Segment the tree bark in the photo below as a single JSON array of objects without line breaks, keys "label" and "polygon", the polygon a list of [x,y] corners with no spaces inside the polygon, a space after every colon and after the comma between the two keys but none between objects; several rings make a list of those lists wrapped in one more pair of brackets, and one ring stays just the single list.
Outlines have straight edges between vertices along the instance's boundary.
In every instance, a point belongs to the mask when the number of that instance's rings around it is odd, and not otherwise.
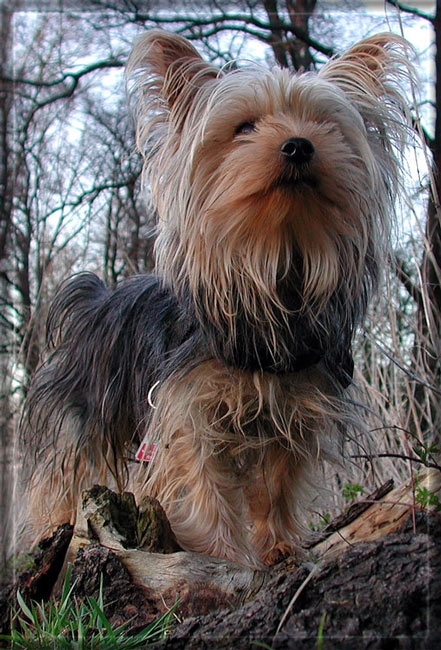
[{"label": "tree bark", "polygon": [[[11,87],[6,83],[0,80],[0,520],[3,524],[0,533],[0,574],[6,567],[11,537],[10,533],[11,527],[6,524],[11,521],[12,482],[11,461],[12,422],[10,396],[11,392],[11,377],[12,371],[10,322],[12,318],[10,311],[10,280],[11,264],[8,258],[12,208],[12,176],[10,148],[10,130],[12,99]],[[2,4],[0,8],[0,77],[6,75],[11,64],[11,36],[13,9]]]},{"label": "tree bark", "polygon": [[18,589],[26,601],[44,601],[48,600],[59,577],[65,560],[66,553],[72,538],[73,527],[67,523],[58,528],[52,537],[41,541],[29,560],[30,567],[21,572],[14,584],[5,586],[0,591],[0,634],[8,633],[10,622],[10,606],[15,603],[15,597]]},{"label": "tree bark", "polygon": [[[439,642],[441,635],[441,471],[433,468],[392,491],[389,484],[350,509],[326,528],[327,537],[299,556],[258,572],[221,559],[180,551],[161,506],[152,498],[136,504],[132,494],[117,495],[106,488],[97,486],[84,492],[73,537],[68,550],[68,559],[73,562],[74,594],[79,597],[103,595],[106,615],[114,626],[129,620],[129,630],[137,631],[176,604],[177,619],[182,620],[156,648],[162,650],[199,649],[246,650],[262,643],[273,650],[317,650],[383,650],[387,648],[425,650]],[[42,543],[34,568],[21,575],[17,585],[26,598],[47,598],[60,570],[70,535],[69,528],[61,527],[52,539]],[[13,590],[3,595],[3,625],[7,619],[4,613],[14,596]],[[430,505],[423,507],[417,503],[420,494],[431,495]]]},{"label": "tree bark", "polygon": [[[305,565],[290,575],[281,574],[251,602],[233,612],[216,612],[207,616],[189,619],[174,629],[170,636],[155,647],[159,650],[196,650],[214,647],[218,650],[246,650],[263,643],[275,650],[315,650],[320,647],[330,650],[386,650],[425,650],[438,647],[441,636],[441,552],[440,548],[441,524],[439,517],[418,513],[417,518],[417,534],[413,530],[413,522],[411,516],[400,530],[376,541],[358,543],[327,565]],[[305,584],[315,567],[316,574]],[[323,638],[322,646],[318,645],[319,635]]]}]

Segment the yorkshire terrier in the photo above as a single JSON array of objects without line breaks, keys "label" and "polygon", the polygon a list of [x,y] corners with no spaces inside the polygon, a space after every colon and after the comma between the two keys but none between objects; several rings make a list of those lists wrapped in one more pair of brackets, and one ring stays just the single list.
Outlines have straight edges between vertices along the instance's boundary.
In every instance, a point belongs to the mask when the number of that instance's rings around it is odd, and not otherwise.
[{"label": "yorkshire terrier", "polygon": [[[353,376],[352,343],[387,256],[389,220],[398,186],[400,151],[409,125],[401,81],[409,80],[408,45],[394,34],[380,34],[362,41],[315,72],[294,74],[282,68],[240,67],[223,71],[204,61],[187,39],[152,28],[139,38],[128,61],[129,92],[136,118],[138,147],[145,157],[143,179],[157,213],[156,273],[133,277],[110,292],[94,274],[81,274],[68,281],[57,294],[48,317],[49,357],[36,374],[28,396],[25,416],[27,444],[38,451],[30,486],[31,510],[41,531],[74,518],[81,489],[101,482],[125,488],[128,480],[138,499],[147,493],[160,501],[182,548],[221,557],[251,566],[269,565],[298,548],[303,493],[316,463],[352,422],[354,408],[346,395]],[[137,466],[129,462],[139,446]]]}]

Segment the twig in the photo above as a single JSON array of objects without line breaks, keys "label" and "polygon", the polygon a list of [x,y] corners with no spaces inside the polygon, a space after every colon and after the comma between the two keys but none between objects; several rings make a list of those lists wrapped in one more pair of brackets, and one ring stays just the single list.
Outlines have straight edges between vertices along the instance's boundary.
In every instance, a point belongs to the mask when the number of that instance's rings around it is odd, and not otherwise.
[{"label": "twig", "polygon": [[289,603],[280,621],[276,631],[275,636],[277,635],[285,622],[293,606],[307,585],[318,572],[321,567],[320,563],[315,564],[309,574],[296,591],[293,597]]},{"label": "twig", "polygon": [[[339,515],[323,528],[317,536],[305,545],[306,548],[312,548],[321,542],[335,532],[349,524],[360,516],[364,512],[369,509],[372,504],[378,501],[391,491],[394,486],[394,479],[390,479],[373,492],[363,499],[352,504],[347,511]],[[365,455],[360,455],[360,457],[365,457]]]}]

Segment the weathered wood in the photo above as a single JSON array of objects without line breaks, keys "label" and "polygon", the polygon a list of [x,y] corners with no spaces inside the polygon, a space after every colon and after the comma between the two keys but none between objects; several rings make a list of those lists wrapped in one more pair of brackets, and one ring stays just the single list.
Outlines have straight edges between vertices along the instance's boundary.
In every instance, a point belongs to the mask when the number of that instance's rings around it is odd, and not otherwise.
[{"label": "weathered wood", "polygon": [[[143,500],[137,507],[132,494],[117,495],[106,488],[96,486],[84,492],[78,512],[74,534],[69,552],[69,559],[73,560],[80,550],[91,544],[97,545],[110,550],[129,572],[133,582],[143,588],[156,603],[166,603],[170,606],[179,598],[179,612],[181,616],[221,607],[236,607],[253,598],[272,576],[266,571],[258,571],[221,559],[196,553],[180,551],[162,508],[154,499]],[[169,552],[154,552],[162,548]]]},{"label": "weathered wood", "polygon": [[15,603],[17,590],[19,590],[24,599],[28,602],[32,600],[40,601],[48,599],[58,579],[73,533],[73,527],[67,523],[58,528],[52,536],[41,541],[36,548],[29,556],[29,567],[20,572],[14,584],[4,587],[0,593],[0,633],[8,633],[10,622],[10,608]]},{"label": "weathered wood", "polygon": [[[357,542],[376,540],[397,530],[412,512],[421,507],[415,501],[415,480],[411,479],[395,489],[373,504],[352,522],[342,527],[325,540],[313,547],[314,554],[319,558],[333,558],[340,554]],[[417,488],[422,489],[427,489],[441,499],[441,471],[434,469],[427,469],[418,476]],[[435,508],[428,506],[428,510]]]},{"label": "weathered wood", "polygon": [[[93,544],[109,549],[128,572],[133,583],[144,590],[151,611],[164,612],[164,603],[171,607],[177,597],[180,601],[179,614],[184,617],[221,607],[236,608],[253,599],[272,578],[274,571],[257,571],[220,559],[194,553],[172,550],[178,548],[161,507],[153,500],[137,506],[132,495],[116,495],[105,488],[96,487],[84,493],[70,552],[76,554],[87,546]],[[397,530],[415,507],[413,485],[409,482],[387,494],[392,485],[387,484],[335,520],[326,532],[336,531],[310,550],[311,557],[324,563],[331,561],[359,541],[373,541]],[[436,494],[441,488],[440,471],[428,470],[419,475],[418,488],[428,488]],[[167,547],[168,553],[151,552]]]},{"label": "weathered wood", "polygon": [[317,545],[319,542],[324,540],[331,536],[331,534],[339,530],[353,522],[363,513],[371,507],[373,503],[380,500],[393,489],[394,483],[392,478],[361,500],[352,504],[342,513],[337,516],[325,526],[321,529],[319,533],[315,534],[312,540],[308,540],[305,545],[306,549]]},{"label": "weathered wood", "polygon": [[[333,534],[309,550],[311,562],[289,572],[283,563],[274,570],[255,571],[223,560],[180,550],[161,507],[152,498],[136,504],[132,495],[116,495],[106,488],[95,487],[85,492],[69,551],[70,560],[74,563],[75,594],[97,596],[102,585],[106,614],[114,625],[130,620],[130,630],[139,629],[180,600],[177,613],[184,620],[158,648],[193,649],[215,647],[219,650],[246,650],[259,641],[274,649],[316,650],[318,630],[323,627],[323,647],[327,650],[379,650],[384,648],[425,650],[436,645],[441,635],[441,515],[415,503],[415,483],[408,482],[384,496],[373,494],[332,522]],[[31,571],[19,584],[30,587],[33,596],[46,598],[61,562],[47,551],[38,568]],[[441,473],[436,469],[423,471],[418,477],[417,490],[428,490],[441,498]],[[63,536],[61,528],[58,537],[42,544],[50,549]],[[51,578],[46,582],[39,579],[46,573]]]},{"label": "weathered wood", "polygon": [[168,595],[182,591],[183,581],[185,585],[184,591],[190,590],[209,593],[225,606],[238,606],[253,598],[271,577],[271,573],[264,571],[257,571],[225,560],[191,552],[182,552],[169,555],[148,554],[134,550],[117,554],[136,581],[148,586],[155,591]]},{"label": "weathered wood", "polygon": [[174,601],[168,602],[163,600],[160,595],[143,586],[134,583],[128,570],[118,558],[110,549],[98,544],[90,544],[79,549],[73,562],[72,581],[74,587],[73,594],[78,597],[93,596],[96,600],[102,594],[105,612],[112,626],[118,625],[129,622],[129,629],[134,632],[146,626],[159,615],[167,611]]},{"label": "weathered wood", "polygon": [[[400,530],[377,540],[346,547],[346,551],[332,560],[314,565],[307,564],[290,574],[280,574],[251,602],[230,614],[224,611],[188,619],[174,629],[168,637],[156,646],[156,650],[204,650],[214,647],[218,650],[249,650],[263,643],[273,650],[317,650],[319,631],[322,627],[323,650],[425,650],[438,648],[441,637],[441,520],[438,516],[417,512],[416,517],[417,534],[413,530],[413,523],[411,515]],[[316,573],[302,590],[312,571]]]},{"label": "weathered wood", "polygon": [[172,553],[181,550],[172,531],[164,511],[156,499],[145,497],[137,505],[133,494],[127,492],[118,494],[103,486],[95,486],[90,489],[84,491],[78,508],[73,545],[81,541],[90,540],[99,542],[103,546],[108,546],[115,550],[121,550],[129,548],[135,548],[150,552]]},{"label": "weathered wood", "polygon": [[23,597],[27,600],[46,600],[48,599],[57,580],[65,559],[66,554],[73,535],[73,528],[69,523],[58,527],[54,534],[49,538],[40,541],[36,549],[32,555],[33,559],[33,566],[21,574],[18,581],[18,587]]}]

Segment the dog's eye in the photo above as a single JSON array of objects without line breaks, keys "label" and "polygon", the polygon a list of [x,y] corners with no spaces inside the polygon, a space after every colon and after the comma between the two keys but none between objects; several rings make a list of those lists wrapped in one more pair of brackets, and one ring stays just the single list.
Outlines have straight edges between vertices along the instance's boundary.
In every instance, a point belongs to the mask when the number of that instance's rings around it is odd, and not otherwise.
[{"label": "dog's eye", "polygon": [[235,131],[235,135],[245,135],[251,133],[255,130],[255,121],[248,121],[240,123],[236,128]]}]

